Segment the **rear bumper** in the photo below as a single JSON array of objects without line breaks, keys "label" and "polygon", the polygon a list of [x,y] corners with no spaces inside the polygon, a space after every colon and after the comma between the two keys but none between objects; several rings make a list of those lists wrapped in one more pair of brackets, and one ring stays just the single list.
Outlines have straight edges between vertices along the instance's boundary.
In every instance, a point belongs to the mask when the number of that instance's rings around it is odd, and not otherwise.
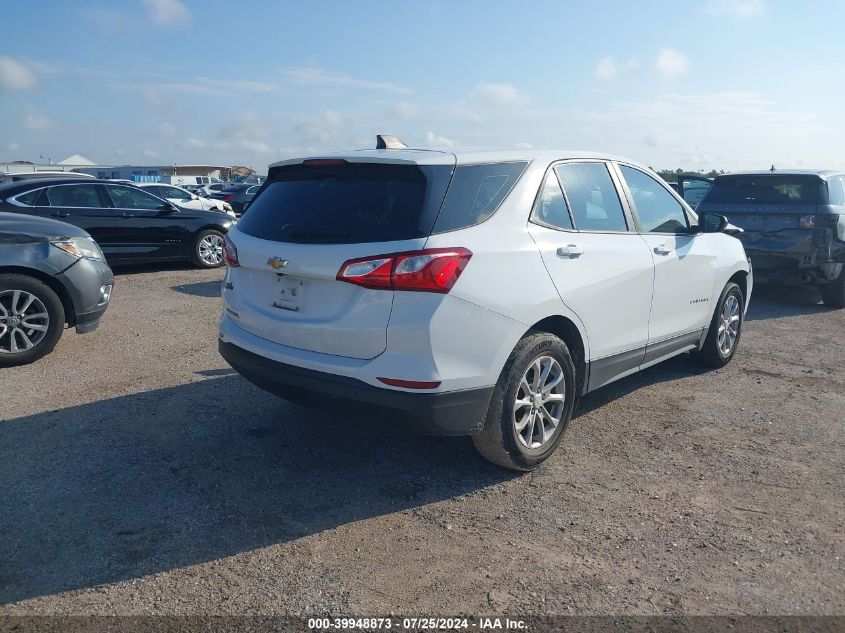
[{"label": "rear bumper", "polygon": [[354,378],[312,370],[272,360],[246,350],[234,344],[219,340],[218,347],[221,356],[242,376],[260,388],[289,400],[306,404],[335,405],[359,404],[377,408],[388,414],[399,415],[402,422],[410,422],[415,430],[434,435],[467,435],[479,431],[483,426],[494,387],[488,387],[447,392],[417,393],[379,388]]}]

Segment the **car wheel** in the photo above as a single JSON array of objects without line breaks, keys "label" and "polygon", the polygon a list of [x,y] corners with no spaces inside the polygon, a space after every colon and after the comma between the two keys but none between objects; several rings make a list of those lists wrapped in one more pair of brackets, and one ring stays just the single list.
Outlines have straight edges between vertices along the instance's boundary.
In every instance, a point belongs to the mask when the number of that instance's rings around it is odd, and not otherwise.
[{"label": "car wheel", "polygon": [[845,308],[845,265],[835,280],[821,287],[821,292],[823,301],[826,306],[833,308]]},{"label": "car wheel", "polygon": [[192,258],[195,265],[201,268],[215,268],[223,265],[223,233],[215,230],[205,230],[198,235],[195,241],[193,248]]},{"label": "car wheel", "polygon": [[739,345],[744,319],[744,297],[741,290],[737,284],[730,282],[724,288],[712,318],[706,339],[702,348],[694,353],[695,358],[705,365],[718,368],[724,366],[733,358]]},{"label": "car wheel", "polygon": [[533,332],[522,338],[511,354],[503,369],[494,391],[484,427],[473,439],[476,448],[487,460],[506,468],[526,471],[532,469],[547,459],[555,451],[570,421],[575,400],[575,368],[567,346],[560,338],[546,332]]},{"label": "car wheel", "polygon": [[65,324],[65,315],[61,301],[54,291],[38,279],[18,274],[1,274],[0,279],[0,366],[22,365],[34,362],[52,351],[60,338]]}]

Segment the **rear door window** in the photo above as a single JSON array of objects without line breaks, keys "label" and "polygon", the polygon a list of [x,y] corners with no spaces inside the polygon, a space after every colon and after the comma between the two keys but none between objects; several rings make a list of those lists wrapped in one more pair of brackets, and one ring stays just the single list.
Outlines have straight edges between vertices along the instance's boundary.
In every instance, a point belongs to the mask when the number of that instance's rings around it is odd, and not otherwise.
[{"label": "rear door window", "polygon": [[103,206],[101,202],[98,194],[96,185],[63,185],[48,188],[47,194],[50,206],[59,207],[94,208],[99,208]]},{"label": "rear door window", "polygon": [[116,208],[142,210],[142,209],[157,210],[161,209],[163,202],[160,198],[149,194],[139,188],[110,185],[104,185],[112,200]]},{"label": "rear door window", "polygon": [[365,163],[352,163],[345,161],[315,161],[297,165],[282,166],[271,172],[268,183],[253,200],[238,226],[239,230],[262,239],[286,242],[313,243],[360,243],[404,240],[424,237],[428,235],[443,198],[452,170],[452,166],[423,166],[403,164]]},{"label": "rear door window", "polygon": [[567,199],[576,229],[590,231],[610,232],[627,231],[628,227],[617,191],[606,165],[600,162],[589,162],[581,163],[573,162],[559,164],[555,169]]}]

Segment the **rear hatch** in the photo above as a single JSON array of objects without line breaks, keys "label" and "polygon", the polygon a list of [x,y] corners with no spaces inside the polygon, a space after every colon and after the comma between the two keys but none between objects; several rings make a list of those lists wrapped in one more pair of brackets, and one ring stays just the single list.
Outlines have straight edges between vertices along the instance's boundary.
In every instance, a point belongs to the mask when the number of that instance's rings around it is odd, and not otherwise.
[{"label": "rear hatch", "polygon": [[335,279],[343,263],[351,259],[423,248],[434,223],[454,169],[454,155],[440,154],[440,159],[448,164],[421,165],[409,160],[318,159],[272,167],[266,183],[229,237],[236,247],[240,266],[229,269],[230,289],[223,292],[227,306],[235,312],[238,326],[254,335],[290,347],[351,358],[370,359],[385,351],[394,292],[390,290],[370,289]]},{"label": "rear hatch", "polygon": [[817,227],[816,215],[824,198],[824,182],[819,176],[802,174],[790,175],[773,173],[756,175],[744,174],[719,176],[696,210],[718,213],[726,216],[730,222],[745,231],[738,236],[747,250],[765,253],[808,253],[814,250],[813,238]]}]

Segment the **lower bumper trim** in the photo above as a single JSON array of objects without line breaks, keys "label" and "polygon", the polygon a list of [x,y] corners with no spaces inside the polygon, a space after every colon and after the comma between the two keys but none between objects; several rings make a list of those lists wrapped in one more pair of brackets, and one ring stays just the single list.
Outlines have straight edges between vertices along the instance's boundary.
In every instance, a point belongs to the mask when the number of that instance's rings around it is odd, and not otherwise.
[{"label": "lower bumper trim", "polygon": [[379,409],[386,413],[400,416],[403,422],[410,422],[414,430],[433,435],[467,435],[479,431],[483,427],[494,386],[441,393],[413,393],[375,387],[357,379],[303,368],[275,361],[248,351],[236,345],[219,340],[217,346],[222,357],[242,376],[260,388],[291,401],[312,406],[341,405],[358,404]]}]

